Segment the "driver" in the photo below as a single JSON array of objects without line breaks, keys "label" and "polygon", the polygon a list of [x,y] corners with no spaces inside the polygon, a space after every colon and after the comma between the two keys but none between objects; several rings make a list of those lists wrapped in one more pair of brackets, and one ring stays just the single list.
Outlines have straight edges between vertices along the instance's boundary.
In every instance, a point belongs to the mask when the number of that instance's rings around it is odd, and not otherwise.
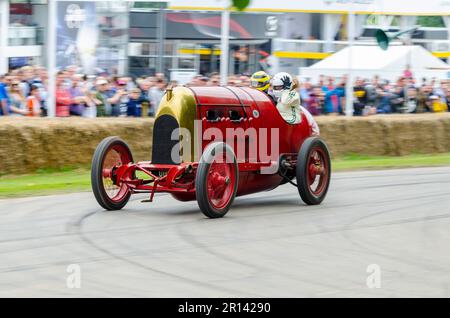
[{"label": "driver", "polygon": [[298,91],[297,93],[298,82],[293,80],[292,76],[285,72],[281,72],[276,74],[273,78],[272,83],[272,91],[274,96],[277,103],[276,107],[280,114],[287,123],[292,124],[296,124],[301,122],[301,114],[300,97]]},{"label": "driver", "polygon": [[258,71],[253,74],[250,79],[250,86],[262,92],[263,92],[271,98],[272,102],[276,103],[274,97],[269,93],[270,83],[270,77],[266,72],[262,71]]}]

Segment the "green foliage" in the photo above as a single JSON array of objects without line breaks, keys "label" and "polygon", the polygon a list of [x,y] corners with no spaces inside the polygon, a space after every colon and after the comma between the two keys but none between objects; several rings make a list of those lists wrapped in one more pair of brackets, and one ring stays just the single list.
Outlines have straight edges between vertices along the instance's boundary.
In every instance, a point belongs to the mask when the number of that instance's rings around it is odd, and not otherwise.
[{"label": "green foliage", "polygon": [[417,24],[423,27],[445,27],[444,21],[443,20],[441,16],[419,16],[417,20]]},{"label": "green foliage", "polygon": [[[417,19],[416,24],[421,26],[424,27],[445,27],[444,21],[443,20],[441,16],[419,16]],[[378,25],[379,23],[379,15],[369,15],[367,18],[366,24],[369,25]],[[397,15],[393,20],[390,26],[397,27],[400,25],[400,19]]]},{"label": "green foliage", "polygon": [[247,7],[249,6],[250,2],[250,0],[232,0],[232,6],[236,8],[237,10],[242,11]]},{"label": "green foliage", "polygon": [[135,2],[133,5],[134,8],[149,9],[156,9],[168,7],[167,6],[165,3],[157,2],[147,1],[145,2]]}]

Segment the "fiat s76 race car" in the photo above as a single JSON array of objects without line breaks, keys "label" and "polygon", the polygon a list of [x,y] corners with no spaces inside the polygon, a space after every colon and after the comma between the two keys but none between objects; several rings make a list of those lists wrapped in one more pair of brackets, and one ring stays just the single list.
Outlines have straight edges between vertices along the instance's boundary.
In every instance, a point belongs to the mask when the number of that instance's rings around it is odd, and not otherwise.
[{"label": "fiat s76 race car", "polygon": [[197,200],[200,209],[207,217],[214,218],[223,217],[229,210],[235,197],[273,189],[288,182],[297,187],[300,196],[307,205],[320,204],[325,197],[329,186],[331,169],[329,152],[325,143],[319,136],[319,130],[314,119],[306,110],[302,109],[300,123],[289,124],[281,116],[273,102],[266,94],[253,88],[239,87],[177,87],[167,90],[160,104],[154,123],[151,161],[134,162],[132,154],[126,143],[118,137],[108,137],[99,144],[93,156],[91,177],[93,192],[99,204],[107,210],[117,210],[124,207],[133,193],[148,193],[149,197],[144,202],[152,202],[156,193],[165,192],[182,201]]}]

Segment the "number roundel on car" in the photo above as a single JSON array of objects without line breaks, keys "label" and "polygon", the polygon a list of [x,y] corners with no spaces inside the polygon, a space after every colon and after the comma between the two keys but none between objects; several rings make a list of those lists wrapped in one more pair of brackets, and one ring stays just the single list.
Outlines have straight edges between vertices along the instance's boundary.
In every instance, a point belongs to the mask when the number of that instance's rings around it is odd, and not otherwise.
[{"label": "number roundel on car", "polygon": [[253,110],[253,114],[254,118],[259,118],[259,114],[260,115],[258,110]]}]

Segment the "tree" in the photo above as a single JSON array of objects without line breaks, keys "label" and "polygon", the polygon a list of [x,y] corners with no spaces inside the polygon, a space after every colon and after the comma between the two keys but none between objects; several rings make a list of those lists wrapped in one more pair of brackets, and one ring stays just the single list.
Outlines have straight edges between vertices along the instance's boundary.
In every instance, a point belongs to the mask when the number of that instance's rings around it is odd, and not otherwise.
[{"label": "tree", "polygon": [[237,10],[242,11],[250,4],[250,0],[232,0],[232,6],[236,8]]}]

